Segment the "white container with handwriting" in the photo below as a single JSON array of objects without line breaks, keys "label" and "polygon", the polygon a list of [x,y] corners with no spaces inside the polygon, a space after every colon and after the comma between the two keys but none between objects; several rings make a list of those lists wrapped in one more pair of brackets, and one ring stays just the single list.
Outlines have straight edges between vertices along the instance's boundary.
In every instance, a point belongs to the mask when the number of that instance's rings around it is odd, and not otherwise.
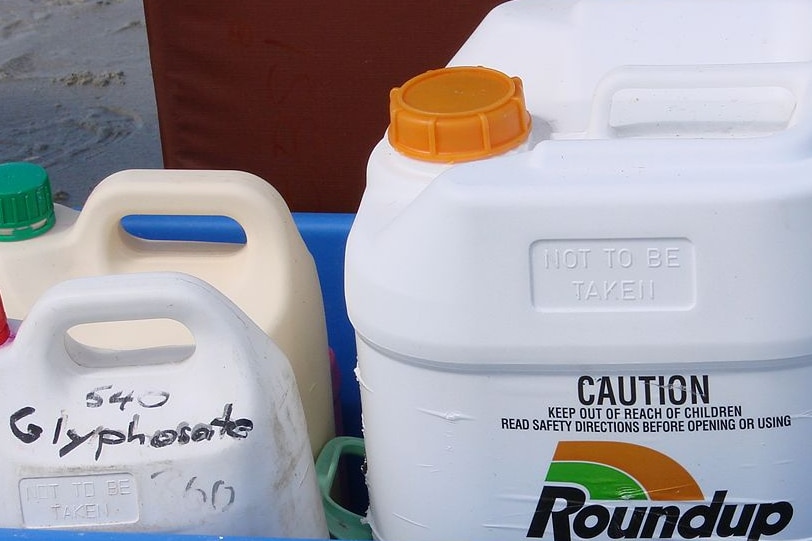
[{"label": "white container with handwriting", "polygon": [[[0,434],[0,528],[73,528],[87,530],[188,533],[226,536],[327,537],[301,402],[289,361],[273,341],[233,303],[206,282],[182,273],[138,273],[68,280],[45,291],[22,323],[2,317],[0,356],[4,383],[0,411],[6,420]],[[194,346],[169,346],[121,351],[88,347],[73,340],[67,331],[80,324],[167,318],[185,325],[194,337]]]}]

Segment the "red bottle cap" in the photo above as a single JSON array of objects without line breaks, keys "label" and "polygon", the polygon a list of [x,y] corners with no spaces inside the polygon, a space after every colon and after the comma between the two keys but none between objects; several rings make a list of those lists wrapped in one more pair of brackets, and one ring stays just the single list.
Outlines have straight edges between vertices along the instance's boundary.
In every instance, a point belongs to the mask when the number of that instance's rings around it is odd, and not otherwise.
[{"label": "red bottle cap", "polygon": [[2,298],[0,298],[0,344],[4,343],[9,339],[10,335],[10,329],[8,323],[8,321],[2,301]]}]

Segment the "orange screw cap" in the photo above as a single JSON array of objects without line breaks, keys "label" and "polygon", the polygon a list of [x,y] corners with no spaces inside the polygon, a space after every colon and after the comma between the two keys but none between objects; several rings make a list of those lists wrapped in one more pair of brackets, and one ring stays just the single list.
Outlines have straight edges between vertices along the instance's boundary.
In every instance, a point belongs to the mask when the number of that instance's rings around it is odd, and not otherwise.
[{"label": "orange screw cap", "polygon": [[530,129],[530,116],[526,109],[521,80],[492,69],[481,67],[452,67],[429,71],[413,78],[390,92],[390,122],[388,137],[390,144],[398,151],[410,157],[433,162],[454,162],[474,160],[503,153],[518,146],[527,139]]}]

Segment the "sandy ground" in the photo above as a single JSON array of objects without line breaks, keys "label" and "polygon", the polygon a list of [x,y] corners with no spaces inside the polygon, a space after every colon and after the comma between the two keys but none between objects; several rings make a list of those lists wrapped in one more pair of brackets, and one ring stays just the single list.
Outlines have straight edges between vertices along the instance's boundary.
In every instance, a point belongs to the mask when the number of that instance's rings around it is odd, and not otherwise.
[{"label": "sandy ground", "polygon": [[158,168],[162,166],[156,107],[142,2],[138,0],[0,0],[0,162],[27,161],[38,163],[49,171],[56,200],[72,206],[81,206],[94,185],[111,173],[127,168]]}]

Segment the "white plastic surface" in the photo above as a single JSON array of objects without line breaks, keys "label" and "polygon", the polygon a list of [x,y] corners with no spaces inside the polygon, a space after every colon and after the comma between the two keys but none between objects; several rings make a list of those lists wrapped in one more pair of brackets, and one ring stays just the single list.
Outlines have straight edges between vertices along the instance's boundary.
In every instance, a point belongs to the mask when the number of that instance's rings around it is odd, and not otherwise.
[{"label": "white plastic surface", "polygon": [[590,0],[513,0],[494,9],[450,61],[449,65],[484,65],[523,79],[528,108],[535,117],[549,125],[555,139],[605,135],[604,131],[589,133],[589,125],[613,109],[618,126],[627,129],[646,127],[648,134],[685,135],[685,121],[704,123],[704,135],[723,137],[775,132],[789,124],[809,80],[808,69],[799,75],[794,67],[812,60],[812,38],[804,29],[804,21],[812,17],[812,5],[805,0],[711,0],[614,1]]},{"label": "white plastic surface", "polygon": [[[516,0],[494,9],[453,59],[450,65],[483,65],[522,78],[534,129],[527,147],[489,160],[451,165],[424,164],[397,154],[384,138],[370,154],[367,187],[347,243],[346,302],[357,337],[372,523],[377,538],[391,540],[583,539],[727,537],[731,516],[743,516],[737,536],[780,540],[812,538],[807,450],[812,442],[812,399],[806,389],[812,370],[812,153],[811,111],[812,41],[802,22],[812,16],[812,1]],[[621,444],[629,469],[609,464],[640,482],[642,493],[602,480],[585,492],[585,479],[605,479],[601,475],[562,476],[574,462],[602,463],[601,444]],[[639,517],[657,517],[656,506],[673,506],[675,530],[670,533],[652,518],[650,530],[631,519],[637,505]],[[663,454],[672,464],[656,482],[633,468]],[[657,497],[683,485],[682,469],[702,494]],[[588,454],[570,452],[584,441]],[[599,494],[606,486],[617,490],[613,497]],[[629,529],[608,526],[613,517]],[[705,524],[697,515],[712,508]]]},{"label": "white plastic surface", "polygon": [[[16,336],[0,348],[5,428],[0,434],[0,483],[4,500],[0,510],[0,526],[15,528],[79,528],[86,530],[190,533],[226,536],[325,537],[327,533],[302,408],[291,367],[283,352],[237,306],[206,283],[188,275],[176,273],[145,273],[74,279],[47,290],[16,331]],[[195,345],[119,351],[88,348],[69,338],[68,329],[83,323],[138,320],[146,318],[169,318],[189,328]]]},{"label": "white plastic surface", "polygon": [[[210,283],[232,300],[273,339],[291,360],[305,408],[312,446],[316,452],[335,434],[330,369],[324,310],[315,265],[297,229],[287,206],[276,190],[261,178],[239,171],[126,170],[104,179],[91,193],[81,213],[56,204],[56,226],[45,235],[24,241],[0,243],[0,287],[9,317],[22,319],[40,294],[51,285],[74,277],[153,271],[177,271],[194,275]],[[121,218],[135,214],[180,215],[221,215],[233,218],[245,229],[246,245],[214,243],[142,240],[129,235],[120,224]],[[71,334],[85,344],[119,349],[189,343],[190,337],[182,326],[155,320],[80,327]]]}]

